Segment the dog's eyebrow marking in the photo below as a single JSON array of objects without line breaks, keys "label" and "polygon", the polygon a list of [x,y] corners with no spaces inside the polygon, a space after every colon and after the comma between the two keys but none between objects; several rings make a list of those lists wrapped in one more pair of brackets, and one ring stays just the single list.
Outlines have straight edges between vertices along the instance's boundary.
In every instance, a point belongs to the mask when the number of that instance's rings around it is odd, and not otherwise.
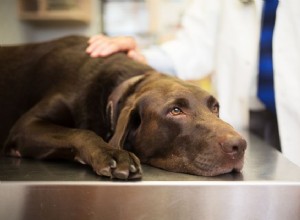
[{"label": "dog's eyebrow marking", "polygon": [[190,107],[189,101],[185,98],[177,98],[171,103],[178,105],[178,106],[187,108]]}]

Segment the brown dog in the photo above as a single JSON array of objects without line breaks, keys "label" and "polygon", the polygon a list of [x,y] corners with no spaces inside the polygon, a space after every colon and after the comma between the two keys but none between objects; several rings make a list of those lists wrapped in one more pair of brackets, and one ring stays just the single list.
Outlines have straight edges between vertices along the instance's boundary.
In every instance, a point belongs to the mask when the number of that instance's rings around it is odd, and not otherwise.
[{"label": "brown dog", "polygon": [[148,66],[134,62],[121,53],[105,58],[90,58],[84,51],[87,39],[83,37],[69,37],[49,42],[12,47],[0,47],[0,120],[0,143],[4,144],[3,151],[6,155],[47,159],[68,159],[77,160],[90,165],[99,175],[122,179],[140,178],[142,174],[140,162],[171,171],[210,176],[241,170],[243,166],[243,160],[246,142],[233,128],[219,118],[219,105],[215,98],[198,87],[168,76],[156,72]]}]

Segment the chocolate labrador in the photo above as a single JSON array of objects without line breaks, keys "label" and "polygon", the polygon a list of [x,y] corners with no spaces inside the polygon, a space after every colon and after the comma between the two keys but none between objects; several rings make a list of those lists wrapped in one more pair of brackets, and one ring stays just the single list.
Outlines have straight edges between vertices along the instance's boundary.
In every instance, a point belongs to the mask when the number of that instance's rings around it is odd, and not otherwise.
[{"label": "chocolate labrador", "polygon": [[219,118],[219,104],[213,96],[196,86],[169,76],[157,72],[148,66],[136,62],[119,53],[106,58],[90,58],[85,52],[87,38],[73,36],[47,42],[0,48],[0,120],[0,142],[3,154],[18,157],[28,157],[42,159],[66,159],[75,160],[90,165],[98,175],[121,179],[130,179],[141,178],[142,174],[141,163],[171,171],[197,175],[212,176],[242,169],[246,142],[232,127]]}]

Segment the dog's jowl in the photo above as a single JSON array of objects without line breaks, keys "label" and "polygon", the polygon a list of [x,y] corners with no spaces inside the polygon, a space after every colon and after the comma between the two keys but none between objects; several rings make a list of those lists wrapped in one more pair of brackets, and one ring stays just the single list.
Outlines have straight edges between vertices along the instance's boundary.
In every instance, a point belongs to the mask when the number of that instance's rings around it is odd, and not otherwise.
[{"label": "dog's jowl", "polygon": [[232,127],[219,118],[219,105],[215,98],[195,85],[159,73],[148,66],[137,63],[120,53],[106,58],[90,58],[85,52],[87,39],[83,37],[67,37],[48,42],[10,47],[0,47],[0,142],[3,154],[10,156],[46,159],[60,159],[75,160],[90,165],[97,174],[120,179],[130,179],[141,178],[142,174],[141,163],[171,171],[197,175],[212,176],[242,169],[246,142]]}]

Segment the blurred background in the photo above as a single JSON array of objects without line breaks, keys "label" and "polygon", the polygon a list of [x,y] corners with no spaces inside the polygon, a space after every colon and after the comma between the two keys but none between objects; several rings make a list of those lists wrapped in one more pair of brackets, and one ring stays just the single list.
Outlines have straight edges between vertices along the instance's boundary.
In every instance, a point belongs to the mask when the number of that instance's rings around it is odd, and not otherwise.
[{"label": "blurred background", "polygon": [[172,37],[175,31],[179,26],[179,21],[185,7],[189,0],[0,0],[0,45],[17,44],[22,43],[43,41],[69,35],[83,35],[90,36],[99,33],[104,33],[111,36],[118,35],[128,35],[136,37],[142,48],[150,44],[159,43]]}]

